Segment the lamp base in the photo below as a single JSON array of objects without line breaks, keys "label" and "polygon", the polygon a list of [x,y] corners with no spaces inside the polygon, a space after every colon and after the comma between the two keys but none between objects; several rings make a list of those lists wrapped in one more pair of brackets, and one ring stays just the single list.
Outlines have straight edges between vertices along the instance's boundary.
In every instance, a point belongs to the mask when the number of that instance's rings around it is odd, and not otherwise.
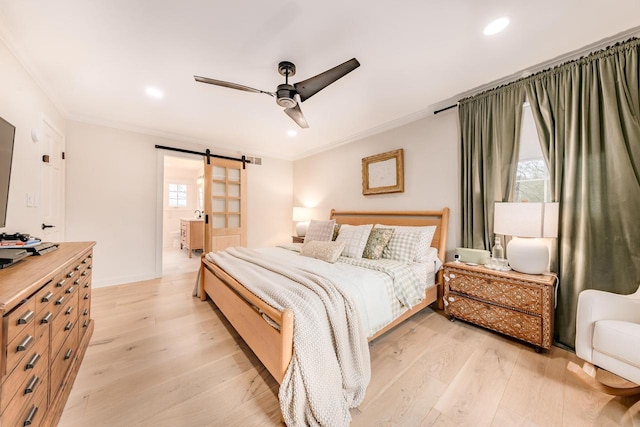
[{"label": "lamp base", "polygon": [[305,237],[307,229],[309,225],[309,221],[301,221],[303,222],[298,222],[296,225],[296,232],[298,237]]},{"label": "lamp base", "polygon": [[546,271],[549,264],[549,253],[548,248],[544,240],[537,238],[518,238],[514,237],[507,246],[507,257],[510,267],[516,271],[528,274],[541,274]]}]

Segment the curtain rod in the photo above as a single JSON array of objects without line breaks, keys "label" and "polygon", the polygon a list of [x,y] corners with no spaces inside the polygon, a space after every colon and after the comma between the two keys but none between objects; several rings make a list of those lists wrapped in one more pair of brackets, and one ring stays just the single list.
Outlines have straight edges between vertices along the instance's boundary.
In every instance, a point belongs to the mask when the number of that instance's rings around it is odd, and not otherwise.
[{"label": "curtain rod", "polygon": [[210,159],[211,157],[229,160],[237,161],[241,161],[244,169],[246,168],[246,164],[247,162],[245,154],[240,158],[235,158],[227,156],[219,155],[215,154],[211,154],[210,149],[208,149],[204,152],[200,152],[178,148],[159,145],[155,145],[155,149],[161,149],[191,154],[200,155],[207,157],[207,164],[210,164]]},{"label": "curtain rod", "polygon": [[457,102],[456,104],[451,105],[447,107],[434,111],[434,115],[456,107],[458,106]]}]

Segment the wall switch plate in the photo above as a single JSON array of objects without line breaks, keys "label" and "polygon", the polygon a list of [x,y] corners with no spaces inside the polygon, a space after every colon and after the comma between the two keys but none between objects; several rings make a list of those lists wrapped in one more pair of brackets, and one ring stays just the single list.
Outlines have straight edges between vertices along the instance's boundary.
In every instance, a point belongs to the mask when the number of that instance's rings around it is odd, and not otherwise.
[{"label": "wall switch plate", "polygon": [[26,195],[26,203],[27,207],[33,207],[34,205],[34,198],[32,194],[28,193]]}]

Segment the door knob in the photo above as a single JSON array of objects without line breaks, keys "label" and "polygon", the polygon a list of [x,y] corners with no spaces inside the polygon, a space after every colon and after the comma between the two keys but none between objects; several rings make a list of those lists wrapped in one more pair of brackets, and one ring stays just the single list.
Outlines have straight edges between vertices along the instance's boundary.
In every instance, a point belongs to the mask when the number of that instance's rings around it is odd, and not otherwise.
[{"label": "door knob", "polygon": [[52,225],[44,224],[44,222],[41,226],[42,230],[46,229],[47,228],[52,228],[56,226],[54,225]]}]

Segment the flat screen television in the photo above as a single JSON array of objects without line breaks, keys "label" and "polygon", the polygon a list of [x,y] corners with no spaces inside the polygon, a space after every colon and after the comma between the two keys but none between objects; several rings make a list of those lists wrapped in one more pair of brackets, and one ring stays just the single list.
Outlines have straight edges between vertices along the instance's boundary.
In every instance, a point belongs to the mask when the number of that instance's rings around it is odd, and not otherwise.
[{"label": "flat screen television", "polygon": [[10,181],[15,132],[15,127],[0,117],[0,228],[6,227],[6,220]]}]

